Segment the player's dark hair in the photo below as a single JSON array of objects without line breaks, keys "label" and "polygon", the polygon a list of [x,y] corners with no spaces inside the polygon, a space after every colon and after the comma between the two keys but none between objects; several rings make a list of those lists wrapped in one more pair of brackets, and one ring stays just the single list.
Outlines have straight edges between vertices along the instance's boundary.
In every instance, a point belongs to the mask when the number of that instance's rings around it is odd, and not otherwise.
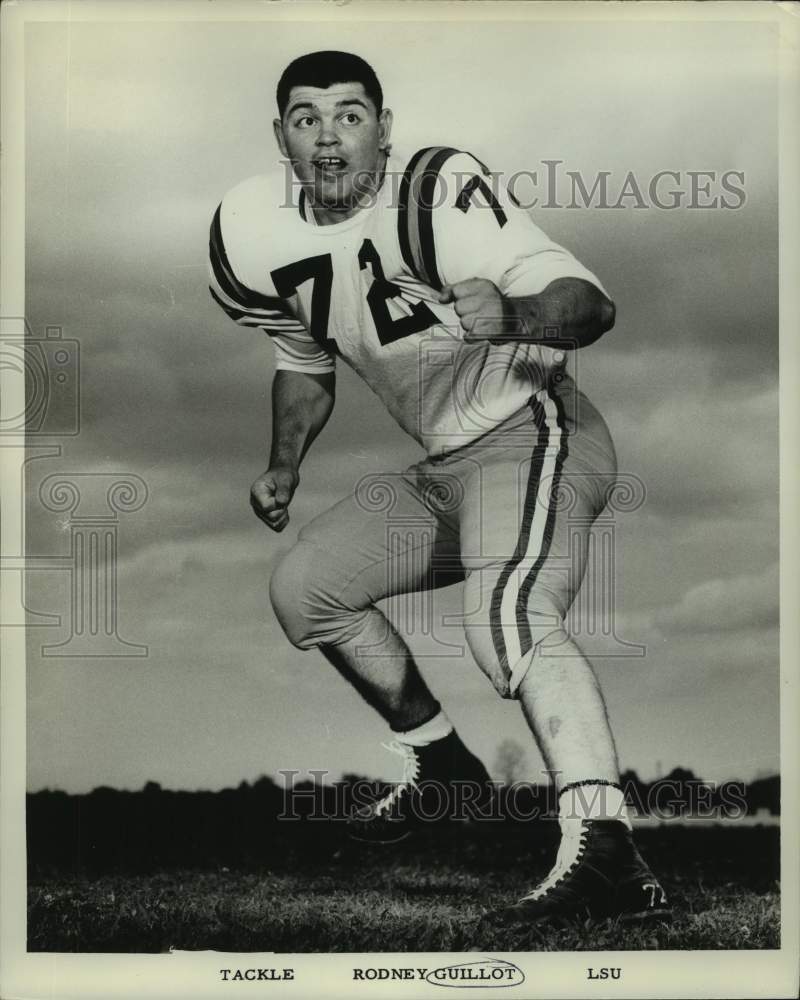
[{"label": "player's dark hair", "polygon": [[292,88],[298,86],[308,86],[327,88],[334,84],[354,82],[361,83],[367,96],[372,100],[378,114],[382,112],[383,100],[383,92],[375,72],[367,62],[357,55],[339,51],[332,50],[316,52],[304,55],[291,62],[284,71],[277,86],[277,103],[281,119],[286,109]]}]

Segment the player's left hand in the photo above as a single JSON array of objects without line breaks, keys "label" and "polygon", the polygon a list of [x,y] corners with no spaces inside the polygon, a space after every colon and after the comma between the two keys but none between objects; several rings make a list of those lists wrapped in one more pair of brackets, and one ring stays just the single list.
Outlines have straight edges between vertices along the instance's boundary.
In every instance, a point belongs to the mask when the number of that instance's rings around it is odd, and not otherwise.
[{"label": "player's left hand", "polygon": [[442,287],[438,301],[443,304],[452,304],[459,318],[466,342],[489,341],[493,343],[500,343],[514,338],[509,336],[513,323],[513,316],[507,301],[495,284],[487,279],[473,278]]}]

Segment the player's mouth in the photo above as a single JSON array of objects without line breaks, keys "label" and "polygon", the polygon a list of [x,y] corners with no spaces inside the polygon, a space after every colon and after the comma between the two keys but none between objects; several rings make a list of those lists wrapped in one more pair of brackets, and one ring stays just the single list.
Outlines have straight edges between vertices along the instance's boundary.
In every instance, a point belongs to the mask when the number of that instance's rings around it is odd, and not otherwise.
[{"label": "player's mouth", "polygon": [[324,176],[337,176],[343,173],[347,167],[347,162],[340,157],[330,156],[316,158],[312,162],[316,171]]}]

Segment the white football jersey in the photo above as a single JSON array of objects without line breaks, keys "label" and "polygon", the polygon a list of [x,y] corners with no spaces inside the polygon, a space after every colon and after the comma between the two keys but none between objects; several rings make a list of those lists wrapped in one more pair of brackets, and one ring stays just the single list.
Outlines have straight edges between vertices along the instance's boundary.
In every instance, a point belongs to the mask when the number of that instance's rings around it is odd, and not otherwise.
[{"label": "white football jersey", "polygon": [[447,147],[422,149],[407,161],[390,156],[382,186],[371,204],[343,222],[318,226],[297,181],[283,170],[245,180],[225,195],[211,226],[209,267],[212,297],[238,324],[263,329],[275,344],[277,369],[314,373],[334,371],[336,355],[352,367],[381,399],[399,424],[433,456],[451,451],[484,434],[518,410],[543,385],[553,367],[564,363],[564,352],[539,344],[466,344],[453,306],[439,304],[436,295],[443,285],[477,277],[491,280],[507,297],[537,294],[556,278],[577,277],[603,287],[567,250],[552,242],[474,157]]}]

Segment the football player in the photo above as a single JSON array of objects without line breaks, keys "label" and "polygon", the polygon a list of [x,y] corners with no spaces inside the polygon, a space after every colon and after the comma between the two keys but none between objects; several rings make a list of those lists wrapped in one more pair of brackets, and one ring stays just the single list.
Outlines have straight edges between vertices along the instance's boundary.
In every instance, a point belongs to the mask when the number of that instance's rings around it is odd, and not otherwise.
[{"label": "football player", "polygon": [[264,330],[276,349],[270,466],[251,486],[251,504],[258,517],[275,532],[285,529],[303,458],[333,410],[337,359],[353,368],[382,400],[399,425],[421,444],[427,456],[404,472],[375,477],[300,529],[298,542],[273,572],[270,593],[275,612],[290,641],[301,650],[318,649],[385,719],[395,734],[390,747],[404,758],[403,778],[388,795],[363,807],[352,820],[356,835],[368,840],[391,840],[414,814],[415,797],[426,782],[487,784],[487,770],[466,747],[420,673],[406,644],[376,604],[384,598],[463,580],[465,634],[474,658],[502,697],[517,698],[557,786],[562,839],[554,867],[544,880],[497,916],[521,924],[585,913],[666,916],[666,895],[633,844],[605,705],[592,668],[563,626],[584,572],[587,534],[615,482],[616,457],[606,424],[564,369],[568,353],[590,344],[613,326],[615,307],[596,277],[536,226],[477,158],[448,146],[428,147],[405,159],[390,150],[392,116],[372,67],[353,54],[318,51],[291,62],[278,83],[275,140],[290,169],[248,179],[226,194],[213,219],[210,240],[211,295],[236,323]]}]

